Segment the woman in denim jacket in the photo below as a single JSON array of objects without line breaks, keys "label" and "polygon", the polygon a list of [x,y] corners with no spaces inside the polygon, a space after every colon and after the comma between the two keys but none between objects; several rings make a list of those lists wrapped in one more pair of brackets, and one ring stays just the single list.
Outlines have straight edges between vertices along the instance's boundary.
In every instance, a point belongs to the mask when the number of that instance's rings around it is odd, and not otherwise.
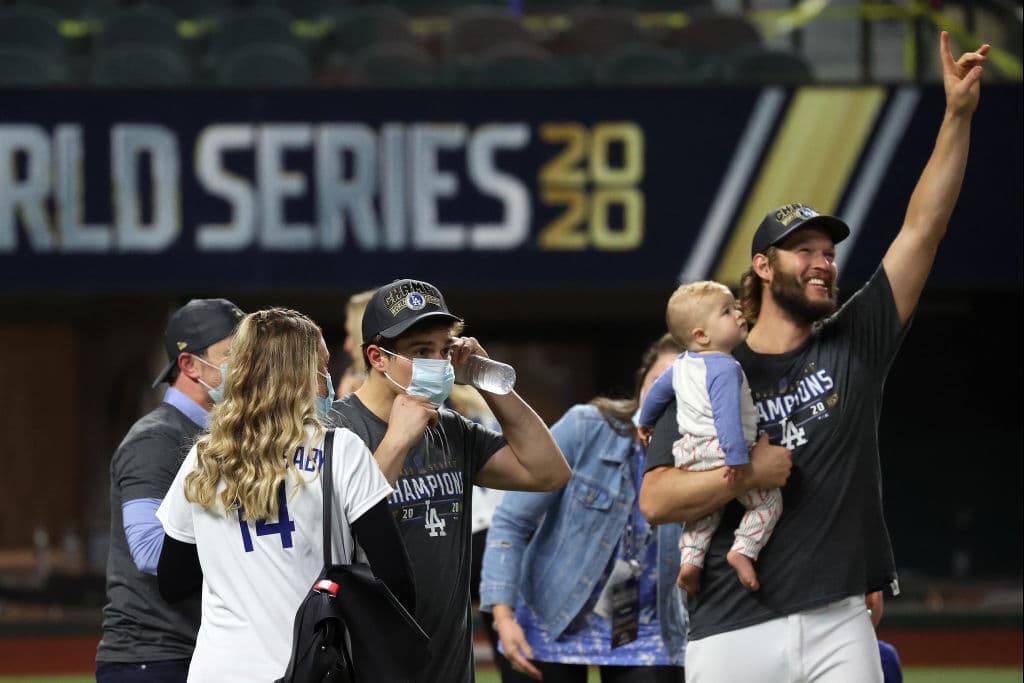
[{"label": "woman in denim jacket", "polygon": [[494,514],[484,557],[481,586],[481,610],[491,611],[507,662],[500,662],[503,683],[542,678],[546,683],[586,682],[588,665],[599,665],[602,683],[682,683],[688,618],[675,582],[679,566],[678,523],[650,528],[639,511],[637,502],[644,452],[635,434],[633,418],[647,389],[683,349],[666,334],[646,350],[637,377],[637,391],[631,400],[595,399],[588,404],[573,406],[551,429],[573,470],[572,478],[563,489],[546,493],[508,492]]}]

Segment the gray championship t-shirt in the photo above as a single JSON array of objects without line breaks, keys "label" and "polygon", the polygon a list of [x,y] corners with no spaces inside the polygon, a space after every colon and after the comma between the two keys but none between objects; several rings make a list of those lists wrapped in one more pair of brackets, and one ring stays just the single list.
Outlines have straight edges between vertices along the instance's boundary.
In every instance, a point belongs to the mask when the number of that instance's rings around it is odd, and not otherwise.
[{"label": "gray championship t-shirt", "polygon": [[141,572],[133,561],[123,527],[122,506],[126,501],[149,498],[163,499],[189,449],[202,429],[169,403],[163,403],[134,424],[115,452],[110,465],[111,484],[110,491],[111,525],[107,572],[107,603],[104,608],[103,633],[97,652],[97,662],[147,662],[190,658],[194,649],[200,618],[200,595],[195,596],[170,606],[160,595],[156,576]]},{"label": "gray championship t-shirt", "polygon": [[[771,442],[793,450],[793,471],[783,491],[783,515],[755,565],[761,587],[755,593],[742,588],[725,558],[744,510],[736,500],[729,503],[709,549],[698,595],[689,600],[691,640],[742,628],[859,594],[887,588],[898,589],[890,540],[883,516],[877,430],[881,410],[884,379],[908,327],[900,324],[890,285],[883,269],[879,268],[868,283],[831,317],[824,321],[801,347],[781,355],[756,354],[744,342],[733,352],[747,376],[758,415],[758,430],[768,432]],[[672,444],[677,437],[674,402],[659,419],[648,454],[647,469],[673,464]]]},{"label": "gray championship t-shirt", "polygon": [[[429,428],[417,446],[410,451],[389,502],[413,565],[417,599],[415,616],[430,638],[431,661],[415,680],[421,683],[467,683],[473,680],[470,598],[471,515],[472,485],[476,473],[506,442],[503,436],[442,407],[438,426]],[[353,393],[334,403],[331,416],[336,426],[346,427],[361,437],[372,453],[377,449],[387,430],[387,424],[368,410]]]}]

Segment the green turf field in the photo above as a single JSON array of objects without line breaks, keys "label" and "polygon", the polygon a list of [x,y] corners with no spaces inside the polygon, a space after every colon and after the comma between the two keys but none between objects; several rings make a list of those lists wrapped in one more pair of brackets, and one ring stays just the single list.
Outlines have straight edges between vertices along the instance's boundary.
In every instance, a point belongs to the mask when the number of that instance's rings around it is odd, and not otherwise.
[{"label": "green turf field", "polygon": [[[1022,683],[1022,671],[1010,669],[945,669],[923,668],[909,668],[904,671],[904,683]],[[477,676],[477,683],[500,683],[500,679],[497,673],[492,671],[480,671]],[[599,683],[599,678],[596,671],[592,671],[588,683]]]},{"label": "green turf field", "polygon": [[[904,683],[1022,683],[1022,671],[1011,669],[959,669],[907,668],[904,673]],[[20,677],[0,676],[0,683],[89,683],[95,680],[92,676],[79,676],[36,676]],[[476,683],[500,683],[498,673],[492,670],[479,671]],[[599,679],[596,672],[591,672],[590,683],[598,683]]]}]

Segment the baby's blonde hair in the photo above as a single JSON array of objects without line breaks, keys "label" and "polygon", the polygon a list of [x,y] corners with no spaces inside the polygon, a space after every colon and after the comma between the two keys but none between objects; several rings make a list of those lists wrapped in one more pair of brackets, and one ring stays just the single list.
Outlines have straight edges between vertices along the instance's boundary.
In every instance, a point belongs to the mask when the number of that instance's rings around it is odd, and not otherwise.
[{"label": "baby's blonde hair", "polygon": [[698,281],[679,286],[671,296],[668,302],[666,312],[666,321],[669,332],[678,343],[690,350],[693,343],[693,330],[703,325],[709,312],[709,296],[715,293],[724,293],[732,297],[732,292],[726,285],[713,281]]}]

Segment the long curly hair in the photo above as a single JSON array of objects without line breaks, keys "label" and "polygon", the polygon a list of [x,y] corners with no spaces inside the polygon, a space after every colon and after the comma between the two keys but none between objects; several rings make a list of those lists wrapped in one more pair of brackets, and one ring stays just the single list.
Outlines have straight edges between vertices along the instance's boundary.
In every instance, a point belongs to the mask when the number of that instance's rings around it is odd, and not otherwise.
[{"label": "long curly hair", "polygon": [[[738,298],[742,314],[750,326],[755,325],[760,315],[764,283],[751,266],[741,277]],[[776,268],[778,264],[778,247],[770,246],[763,252],[772,268]]]},{"label": "long curly hair", "polygon": [[[262,520],[278,515],[278,490],[289,468],[295,469],[293,452],[309,440],[307,428],[312,427],[314,444],[324,434],[324,428],[316,413],[315,400],[319,390],[319,357],[322,334],[320,328],[303,314],[288,309],[272,308],[247,315],[240,323],[231,346],[226,375],[223,379],[223,399],[210,413],[209,432],[197,441],[197,466],[185,479],[185,498],[209,509],[215,508],[215,498],[221,480],[227,484],[218,497],[226,512],[243,507],[245,519]],[[301,476],[294,476],[300,486],[304,480]]]}]

